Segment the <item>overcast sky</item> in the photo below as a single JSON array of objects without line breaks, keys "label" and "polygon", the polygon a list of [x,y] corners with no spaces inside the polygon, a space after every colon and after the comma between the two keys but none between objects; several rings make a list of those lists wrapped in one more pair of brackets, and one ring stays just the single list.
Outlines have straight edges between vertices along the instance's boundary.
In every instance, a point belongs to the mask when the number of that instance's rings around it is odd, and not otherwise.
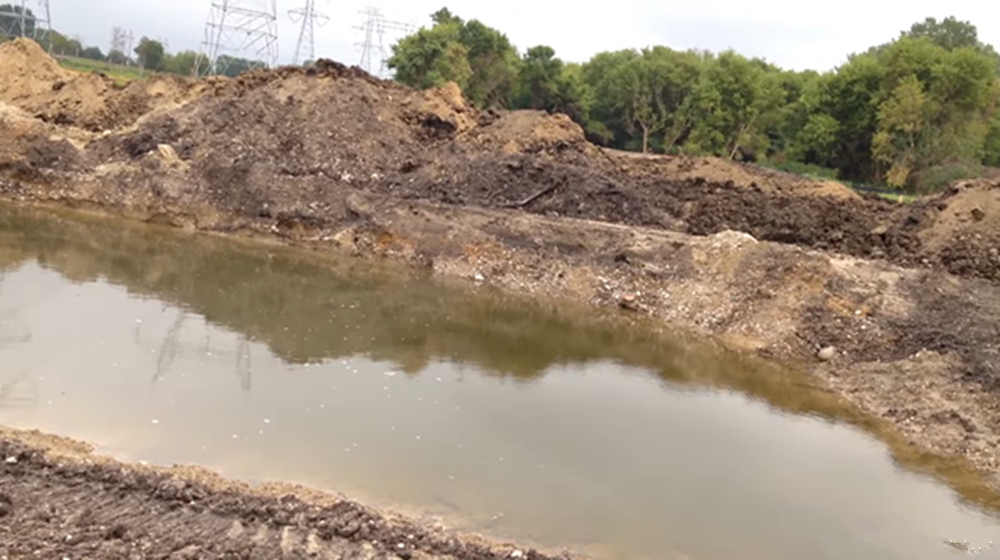
[{"label": "overcast sky", "polygon": [[[908,0],[843,0],[827,3],[809,3],[798,0],[703,0],[670,2],[663,0],[619,0],[591,3],[514,0],[487,2],[480,0],[371,0],[388,19],[427,26],[430,14],[444,6],[465,19],[477,19],[504,32],[522,52],[528,47],[543,43],[554,47],[559,57],[569,61],[583,61],[600,51],[662,44],[677,49],[699,48],[717,51],[732,48],[748,56],[762,57],[785,68],[829,70],[844,62],[848,54],[890,40],[914,22],[930,16],[940,19],[952,15],[977,25],[981,40],[1000,48],[1000,17],[992,0]],[[120,26],[140,35],[166,39],[170,50],[198,49],[212,0],[49,0],[55,29],[108,51],[112,27]],[[316,0],[318,10],[330,16],[330,22],[316,30],[317,56],[358,64],[361,53],[355,45],[363,36],[356,28],[364,19],[360,12],[369,2],[365,0]],[[299,30],[287,12],[304,4],[304,0],[278,0],[280,62],[291,62]],[[244,5],[264,5],[270,0],[229,0]]]}]

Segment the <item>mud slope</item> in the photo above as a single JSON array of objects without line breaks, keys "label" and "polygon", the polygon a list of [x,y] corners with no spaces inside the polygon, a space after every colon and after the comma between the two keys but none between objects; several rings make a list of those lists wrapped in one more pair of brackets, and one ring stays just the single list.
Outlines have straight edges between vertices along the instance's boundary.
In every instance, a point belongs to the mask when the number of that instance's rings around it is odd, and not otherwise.
[{"label": "mud slope", "polygon": [[73,190],[100,165],[100,183],[131,191],[120,196],[171,197],[163,172],[146,159],[156,153],[173,163],[173,173],[201,203],[246,216],[266,215],[277,207],[308,220],[321,220],[325,191],[345,189],[382,193],[401,198],[491,208],[515,208],[539,214],[568,216],[706,235],[730,229],[748,233],[757,238],[915,266],[938,266],[957,274],[1000,280],[1000,223],[996,183],[983,183],[908,207],[873,198],[862,198],[838,183],[823,183],[719,160],[641,156],[602,150],[587,143],[580,128],[564,116],[525,111],[509,113],[481,112],[467,104],[456,87],[419,93],[325,60],[311,71],[290,68],[248,73],[234,80],[187,81],[177,78],[159,78],[118,89],[99,76],[71,74],[59,68],[31,42],[17,41],[0,46],[0,99],[50,123],[111,131],[79,146],[79,167],[73,168],[64,146],[47,138],[26,139],[41,156],[16,165],[22,183],[26,173],[45,173],[49,183]]},{"label": "mud slope", "polygon": [[[1000,400],[995,365],[1000,347],[1000,182],[957,183],[949,193],[908,206],[859,196],[841,187],[715,160],[638,156],[602,150],[586,142],[580,128],[563,116],[532,112],[483,112],[468,105],[455,86],[419,93],[326,60],[309,70],[291,68],[253,72],[231,80],[143,82],[105,90],[96,106],[137,108],[91,112],[59,81],[100,79],[82,75],[52,79],[58,68],[34,44],[17,41],[0,46],[0,113],[0,198],[84,208],[192,229],[276,238],[371,257],[391,257],[426,267],[443,276],[462,277],[536,295],[619,306],[777,358],[809,361],[819,381],[898,428],[917,449],[963,457],[989,475],[999,474]],[[819,349],[835,346],[832,363],[813,365]]]},{"label": "mud slope", "polygon": [[532,551],[499,546],[390,518],[357,504],[289,487],[251,491],[249,487],[228,483],[208,472],[188,468],[160,469],[125,465],[91,455],[82,444],[37,434],[0,431],[0,527],[17,530],[0,530],[0,553],[9,558],[86,558],[94,560],[120,560],[124,558],[202,559],[233,558],[268,560],[302,558],[393,560],[485,560],[515,557],[539,560],[554,558]]}]

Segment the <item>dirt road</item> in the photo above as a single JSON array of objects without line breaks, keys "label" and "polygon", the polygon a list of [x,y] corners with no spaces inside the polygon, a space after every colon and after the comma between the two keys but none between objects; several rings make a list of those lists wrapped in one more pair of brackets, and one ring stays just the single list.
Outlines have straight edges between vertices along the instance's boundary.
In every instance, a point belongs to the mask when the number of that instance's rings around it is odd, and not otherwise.
[{"label": "dirt road", "polygon": [[68,74],[30,42],[14,41],[0,48],[0,198],[25,203],[55,204],[199,230],[274,239],[373,258],[393,258],[456,277],[532,294],[623,307],[687,329],[720,337],[736,346],[807,368],[822,384],[899,430],[917,451],[962,458],[995,483],[1000,482],[1000,391],[996,369],[1000,340],[1000,183],[985,181],[957,184],[945,194],[906,206],[857,194],[845,187],[718,160],[637,156],[603,150],[587,143],[580,128],[565,117],[534,112],[486,113],[469,106],[455,87],[418,93],[324,60],[315,68],[252,72],[237,79],[185,80],[164,76],[118,88],[101,76]]}]

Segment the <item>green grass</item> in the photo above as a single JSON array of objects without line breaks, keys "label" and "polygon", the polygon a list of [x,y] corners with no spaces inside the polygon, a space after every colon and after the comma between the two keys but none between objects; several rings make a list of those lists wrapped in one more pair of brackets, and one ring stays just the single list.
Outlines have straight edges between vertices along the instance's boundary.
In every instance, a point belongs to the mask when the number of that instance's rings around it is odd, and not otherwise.
[{"label": "green grass", "polygon": [[112,64],[107,62],[75,57],[63,56],[57,59],[61,67],[85,73],[96,72],[102,72],[110,77],[120,84],[124,84],[135,80],[147,78],[155,73],[147,71],[141,74],[138,68],[124,65]]}]

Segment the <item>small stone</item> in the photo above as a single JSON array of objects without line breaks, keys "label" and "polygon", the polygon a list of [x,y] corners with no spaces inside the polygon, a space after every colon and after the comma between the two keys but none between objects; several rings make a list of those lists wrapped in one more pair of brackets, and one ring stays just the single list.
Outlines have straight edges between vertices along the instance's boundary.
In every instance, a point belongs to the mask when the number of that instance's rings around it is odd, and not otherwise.
[{"label": "small stone", "polygon": [[621,308],[634,311],[639,310],[638,297],[634,294],[625,294],[619,298],[618,304]]},{"label": "small stone", "polygon": [[10,456],[6,458],[5,462],[8,464],[16,464],[18,461],[17,457],[13,456]]},{"label": "small stone", "polygon": [[873,229],[871,232],[872,235],[879,236],[885,235],[889,230],[889,229],[886,225],[882,225]]},{"label": "small stone", "polygon": [[979,222],[985,219],[986,215],[985,211],[978,207],[971,210],[972,217],[975,221]]},{"label": "small stone", "polygon": [[524,554],[521,550],[514,550],[510,555],[511,558],[521,558],[525,555]]},{"label": "small stone", "polygon": [[822,361],[827,362],[831,361],[835,358],[837,354],[837,349],[831,346],[829,346],[821,349],[817,354],[818,359]]}]

